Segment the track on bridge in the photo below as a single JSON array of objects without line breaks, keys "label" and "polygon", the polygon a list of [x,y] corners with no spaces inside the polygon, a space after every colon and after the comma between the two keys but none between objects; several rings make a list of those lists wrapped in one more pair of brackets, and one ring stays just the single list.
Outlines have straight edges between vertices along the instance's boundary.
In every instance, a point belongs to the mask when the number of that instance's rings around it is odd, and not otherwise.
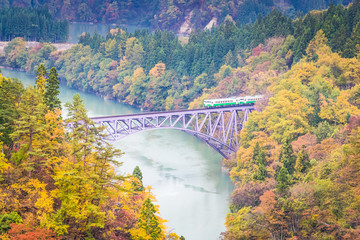
[{"label": "track on bridge", "polygon": [[[186,132],[200,139],[220,153],[223,157],[227,158],[236,151],[240,144],[238,136],[246,121],[249,113],[254,110],[254,106],[234,106],[228,107],[182,110],[180,111],[172,111],[152,112],[133,114],[111,116],[95,117],[91,118],[96,124],[104,126],[107,134],[107,140],[115,141],[135,133],[155,129],[175,129]],[[244,113],[239,115],[240,112]]]}]

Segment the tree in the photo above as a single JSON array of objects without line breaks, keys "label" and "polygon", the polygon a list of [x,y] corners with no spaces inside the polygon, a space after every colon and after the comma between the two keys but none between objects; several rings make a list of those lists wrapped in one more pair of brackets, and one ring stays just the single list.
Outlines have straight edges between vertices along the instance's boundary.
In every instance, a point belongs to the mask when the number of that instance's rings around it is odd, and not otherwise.
[{"label": "tree", "polygon": [[136,191],[143,191],[144,189],[142,179],[143,178],[142,173],[139,167],[140,166],[136,166],[134,170],[133,169],[133,174],[131,174],[139,180],[139,183],[134,182],[134,183],[136,186]]},{"label": "tree", "polygon": [[20,38],[16,38],[9,42],[8,44],[4,49],[6,61],[6,64],[11,67],[16,68],[23,68],[26,64],[26,57],[27,55],[26,44],[24,40]]},{"label": "tree", "polygon": [[51,230],[38,227],[34,228],[23,223],[24,224],[16,224],[12,223],[9,232],[10,239],[23,240],[60,240],[61,238],[56,236],[56,234]]},{"label": "tree", "polygon": [[5,149],[5,154],[8,155],[11,150],[13,146],[13,141],[10,136],[11,133],[13,133],[15,125],[15,120],[17,120],[19,115],[18,108],[24,88],[22,84],[19,80],[15,79],[5,78],[0,74],[0,141],[3,142],[7,149]]},{"label": "tree", "polygon": [[143,204],[138,224],[140,229],[142,230],[144,235],[140,237],[140,239],[144,239],[159,240],[163,238],[163,233],[156,215],[156,210],[150,199],[151,198],[147,198]]},{"label": "tree", "polygon": [[60,93],[59,88],[59,84],[58,75],[57,71],[55,67],[52,67],[49,74],[49,78],[46,83],[45,85],[44,102],[47,107],[51,110],[57,109],[61,109],[61,103],[58,97],[59,93]]},{"label": "tree", "polygon": [[295,169],[294,170],[296,159],[296,158],[293,153],[293,150],[291,142],[289,138],[286,138],[283,142],[282,147],[281,145],[281,150],[279,158],[279,161],[283,163],[289,174],[291,174],[293,173]]},{"label": "tree", "polygon": [[19,119],[15,121],[14,132],[10,135],[14,142],[18,144],[20,149],[17,153],[12,156],[14,161],[19,163],[26,158],[25,153],[29,155],[29,159],[26,160],[26,168],[30,176],[32,171],[35,167],[35,157],[41,155],[41,151],[37,148],[33,149],[34,142],[38,140],[42,132],[44,127],[46,108],[43,103],[43,99],[39,92],[35,89],[30,87],[26,90],[22,96],[18,109],[19,113]]},{"label": "tree", "polygon": [[65,121],[68,125],[72,124],[72,129],[69,134],[69,149],[70,155],[63,159],[61,163],[55,166],[54,183],[57,187],[55,194],[56,199],[61,203],[57,210],[49,216],[46,226],[54,230],[57,234],[62,235],[67,233],[71,233],[72,238],[86,237],[93,237],[99,229],[104,228],[108,220],[114,217],[113,212],[105,210],[115,208],[109,199],[118,197],[121,190],[119,182],[124,181],[123,177],[115,173],[114,168],[122,164],[114,158],[121,156],[121,151],[115,149],[109,144],[102,140],[102,134],[103,128],[94,126],[93,122],[87,115],[87,111],[79,94],[74,95],[72,103],[66,103],[69,118]]},{"label": "tree", "polygon": [[305,147],[303,147],[299,152],[297,155],[296,163],[295,165],[295,169],[297,173],[302,173],[306,172],[306,171],[310,166],[310,162],[308,153],[305,151]]},{"label": "tree", "polygon": [[312,41],[311,40],[306,50],[307,58],[310,61],[317,61],[318,57],[317,52],[319,50],[324,46],[326,45],[328,40],[325,36],[324,32],[321,30],[319,30],[316,34]]},{"label": "tree", "polygon": [[87,158],[90,154],[92,150],[92,145],[101,138],[97,135],[100,134],[99,129],[94,128],[90,127],[94,123],[87,115],[87,111],[83,102],[79,94],[75,94],[73,98],[73,102],[64,104],[68,110],[68,117],[64,122],[72,125],[72,130],[69,136],[70,137],[71,153],[75,162],[82,161],[85,167]]},{"label": "tree", "polygon": [[45,91],[46,81],[47,83],[46,75],[47,73],[44,65],[42,64],[40,64],[36,72],[36,79],[35,83],[36,89],[38,89],[41,94],[44,95]]},{"label": "tree", "polygon": [[0,233],[4,233],[8,231],[11,227],[10,228],[10,224],[15,223],[20,223],[22,222],[22,218],[20,216],[17,212],[12,212],[8,214],[1,214],[0,217]]},{"label": "tree", "polygon": [[286,167],[282,166],[277,174],[276,179],[277,183],[276,188],[281,192],[279,193],[284,193],[288,188],[290,184],[290,176],[288,171]]}]

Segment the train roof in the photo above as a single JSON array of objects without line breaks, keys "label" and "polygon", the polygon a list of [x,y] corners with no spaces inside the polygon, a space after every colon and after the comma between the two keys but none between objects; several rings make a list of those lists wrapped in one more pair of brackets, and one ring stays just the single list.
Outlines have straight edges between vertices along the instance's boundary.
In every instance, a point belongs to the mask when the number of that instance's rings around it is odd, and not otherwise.
[{"label": "train roof", "polygon": [[260,95],[256,95],[252,96],[240,96],[236,97],[234,96],[226,98],[222,98],[210,99],[206,99],[203,101],[207,101],[220,100],[236,99],[238,98],[253,97],[258,97],[262,98],[264,96]]},{"label": "train roof", "polygon": [[210,99],[206,99],[203,101],[207,101],[220,100],[226,100],[231,99],[235,99],[238,97],[229,97],[227,98],[220,98]]}]

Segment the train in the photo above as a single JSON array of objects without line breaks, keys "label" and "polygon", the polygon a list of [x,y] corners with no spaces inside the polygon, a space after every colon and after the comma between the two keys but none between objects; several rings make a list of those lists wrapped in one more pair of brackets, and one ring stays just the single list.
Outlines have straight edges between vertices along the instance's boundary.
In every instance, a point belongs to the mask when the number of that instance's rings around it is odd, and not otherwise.
[{"label": "train", "polygon": [[208,99],[204,100],[204,107],[208,108],[217,107],[237,106],[238,105],[252,105],[256,102],[263,98],[263,96],[261,95],[257,95],[253,96],[235,97],[224,98],[218,99]]}]

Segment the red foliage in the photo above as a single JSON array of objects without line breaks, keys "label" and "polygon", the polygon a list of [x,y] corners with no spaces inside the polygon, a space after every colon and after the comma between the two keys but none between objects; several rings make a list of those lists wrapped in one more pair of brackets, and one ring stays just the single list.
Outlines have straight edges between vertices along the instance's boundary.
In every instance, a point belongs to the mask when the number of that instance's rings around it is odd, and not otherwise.
[{"label": "red foliage", "polygon": [[43,44],[41,43],[35,46],[29,50],[29,55],[37,53],[43,46]]},{"label": "red foliage", "polygon": [[239,207],[253,206],[257,206],[260,202],[260,197],[267,191],[275,187],[275,183],[272,179],[267,182],[254,182],[252,181],[245,184],[235,189],[232,195],[232,200],[233,204]]},{"label": "red foliage", "polygon": [[10,237],[11,240],[60,240],[61,238],[56,236],[56,235],[52,230],[39,228],[40,227],[34,228],[29,227],[25,224],[16,224],[12,223],[13,224],[10,224],[11,228],[8,233]]},{"label": "red foliage", "polygon": [[333,139],[331,137],[330,139],[326,139],[324,140],[320,143],[309,149],[309,155],[310,159],[314,158],[317,160],[322,160],[329,156],[331,154],[331,150],[334,150],[341,146]]},{"label": "red foliage", "polygon": [[260,52],[264,52],[264,50],[263,50],[261,45],[260,45],[256,47],[252,50],[252,55],[254,56],[258,56],[262,53]]},{"label": "red foliage", "polygon": [[253,72],[253,75],[255,75],[259,73],[260,72],[264,72],[269,70],[271,66],[271,61],[265,61],[265,62],[258,64]]},{"label": "red foliage", "polygon": [[358,127],[360,127],[360,116],[351,116],[349,120],[349,122],[346,126],[345,131],[349,136],[351,134],[353,130],[357,130]]},{"label": "red foliage", "polygon": [[317,140],[316,135],[312,134],[307,134],[298,138],[298,140],[292,142],[292,146],[294,151],[297,152],[301,150],[303,145],[304,146],[306,147],[306,148],[314,146],[317,144]]}]

